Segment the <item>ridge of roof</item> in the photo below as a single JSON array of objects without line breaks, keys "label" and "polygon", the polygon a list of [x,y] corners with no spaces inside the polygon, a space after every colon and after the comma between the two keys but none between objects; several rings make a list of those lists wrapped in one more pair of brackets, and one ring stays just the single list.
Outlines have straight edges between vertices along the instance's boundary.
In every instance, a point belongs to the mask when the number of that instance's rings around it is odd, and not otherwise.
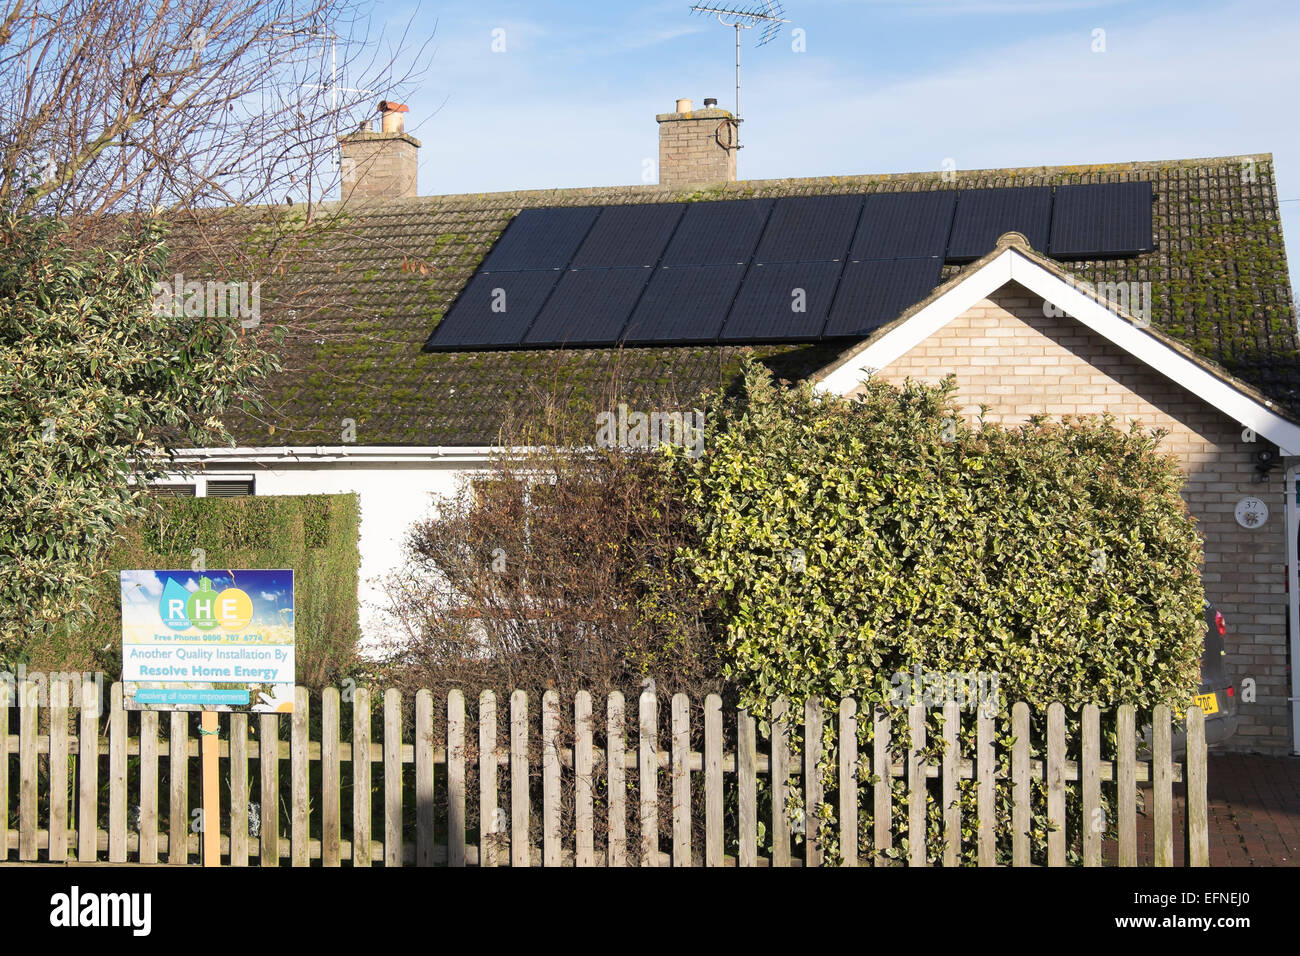
[{"label": "ridge of roof", "polygon": [[994,168],[849,174],[808,177],[787,177],[665,185],[657,184],[613,184],[601,186],[559,187],[438,194],[377,199],[330,200],[315,205],[321,211],[344,208],[371,211],[389,207],[409,209],[427,204],[496,203],[511,201],[523,206],[546,205],[545,200],[587,196],[598,197],[613,194],[653,197],[693,197],[706,190],[720,198],[724,195],[792,186],[823,186],[839,188],[895,182],[927,182],[940,184],[940,188],[957,188],[963,180],[994,178],[1095,175],[1197,168],[1249,161],[1273,163],[1272,152],[1188,159],[1147,160],[1074,165],[1008,167]]}]

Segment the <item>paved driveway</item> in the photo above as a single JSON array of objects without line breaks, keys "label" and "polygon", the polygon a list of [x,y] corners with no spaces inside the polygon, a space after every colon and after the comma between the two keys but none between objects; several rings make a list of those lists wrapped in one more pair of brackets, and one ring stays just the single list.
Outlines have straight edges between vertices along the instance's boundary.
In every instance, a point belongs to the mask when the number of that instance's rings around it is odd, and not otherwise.
[{"label": "paved driveway", "polygon": [[[1210,836],[1210,862],[1212,866],[1300,866],[1300,758],[1210,753],[1208,771],[1208,801]],[[1138,813],[1138,863],[1147,867],[1154,859],[1152,801],[1147,790],[1146,814]],[[1185,801],[1182,784],[1174,784],[1175,865],[1184,866],[1183,830]],[[1114,864],[1118,848],[1111,842],[1104,849],[1107,864]]]},{"label": "paved driveway", "polygon": [[1210,857],[1212,865],[1251,866],[1300,866],[1300,757],[1271,757],[1252,755],[1213,755],[1209,756],[1208,789],[1210,820]]}]

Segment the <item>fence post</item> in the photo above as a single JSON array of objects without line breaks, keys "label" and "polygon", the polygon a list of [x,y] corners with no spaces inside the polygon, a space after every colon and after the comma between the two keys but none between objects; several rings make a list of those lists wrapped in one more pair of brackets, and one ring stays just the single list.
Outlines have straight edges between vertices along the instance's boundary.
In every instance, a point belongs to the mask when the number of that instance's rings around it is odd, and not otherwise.
[{"label": "fence post", "polygon": [[123,708],[123,689],[120,682],[114,682],[111,688],[109,725],[110,729],[109,863],[125,863],[127,856],[126,849],[127,810],[126,805],[127,739],[126,712]]},{"label": "fence post", "polygon": [[[19,861],[35,861],[38,857],[37,828],[37,753],[36,740],[39,717],[37,685],[24,680],[18,684],[19,706]],[[119,796],[114,789],[112,797]],[[110,829],[113,821],[110,816]],[[110,860],[112,847],[110,842]]]},{"label": "fence post", "polygon": [[294,690],[294,708],[291,718],[291,852],[291,866],[304,867],[310,866],[309,821],[310,797],[309,793],[310,767],[308,756],[309,732],[309,696],[306,688],[299,686]]},{"label": "fence post", "polygon": [[1106,828],[1102,815],[1100,800],[1100,769],[1099,764],[1100,742],[1100,729],[1099,710],[1097,704],[1087,704],[1082,710],[1082,755],[1081,784],[1083,865],[1087,867],[1100,867],[1102,860],[1102,838]]},{"label": "fence post", "polygon": [[1051,828],[1048,833],[1048,866],[1059,867],[1066,865],[1065,852],[1067,838],[1065,812],[1066,796],[1064,776],[1065,742],[1064,707],[1060,702],[1051,702],[1047,708],[1048,727],[1046,780],[1048,821]]},{"label": "fence post", "polygon": [[554,690],[547,690],[542,696],[541,724],[542,732],[541,751],[543,782],[543,866],[556,867],[562,864],[560,788],[560,763],[558,747],[558,693]]},{"label": "fence post", "polygon": [[[67,861],[68,825],[68,717],[67,710],[70,687],[60,676],[50,682],[50,785],[48,861],[61,864]],[[154,828],[154,859],[143,861],[144,846],[142,842],[141,853],[143,862],[156,862],[156,794],[157,776],[156,733],[153,740]],[[142,792],[142,841],[145,823],[143,815],[148,809],[148,802],[144,795],[146,763],[146,735],[141,731]],[[7,758],[0,762],[7,776]],[[7,815],[7,806],[0,800],[3,811]]]},{"label": "fence post", "polygon": [[322,695],[321,764],[322,798],[321,849],[322,867],[337,867],[341,865],[341,786],[340,763],[340,694],[337,688],[326,688]]},{"label": "fence post", "polygon": [[466,864],[466,773],[465,750],[465,704],[463,692],[454,688],[448,693],[447,706],[447,745],[446,749],[448,813],[448,861],[450,867],[463,868]]},{"label": "fence post", "polygon": [[608,809],[608,836],[607,853],[609,866],[614,867],[626,866],[626,809],[625,762],[625,702],[622,692],[614,691],[609,696],[607,702],[607,756],[606,760]]},{"label": "fence post", "polygon": [[401,751],[402,747],[401,720],[401,694],[396,688],[387,688],[384,694],[384,734],[383,745],[385,826],[384,839],[384,867],[400,868],[403,864],[402,815],[403,804]]},{"label": "fence post", "polygon": [[1030,786],[1029,781],[1030,769],[1029,710],[1025,702],[1016,702],[1012,709],[1012,729],[1014,740],[1012,755],[1012,848],[1013,866],[1021,867],[1030,865],[1029,829],[1030,815]]},{"label": "fence post", "polygon": [[948,700],[944,706],[944,721],[943,730],[944,752],[942,762],[941,795],[944,832],[944,846],[943,863],[946,868],[960,866],[962,849],[961,840],[961,808],[958,799],[958,786],[961,754],[959,746],[960,708],[955,700]]},{"label": "fence post", "polygon": [[981,699],[977,722],[977,742],[976,765],[978,777],[977,786],[978,837],[977,854],[979,867],[996,867],[995,792],[996,755],[994,745],[994,721],[992,703]]},{"label": "fence post", "polygon": [[372,818],[371,795],[370,732],[370,700],[368,688],[358,687],[353,691],[353,735],[351,756],[352,766],[352,809],[353,813],[352,858],[353,866],[369,867],[371,863],[371,824]]},{"label": "fence post", "polygon": [[1118,836],[1118,864],[1122,867],[1131,867],[1137,864],[1136,841],[1136,736],[1134,707],[1130,704],[1122,704],[1118,710],[1117,741],[1118,752],[1116,756],[1118,781],[1117,786],[1119,807]]},{"label": "fence post", "polygon": [[274,713],[262,713],[260,717],[259,761],[260,777],[260,861],[262,867],[279,867],[279,778],[278,715]]},{"label": "fence post", "polygon": [[1155,707],[1153,715],[1153,791],[1155,807],[1154,836],[1155,865],[1162,867],[1173,866],[1172,785],[1172,745],[1169,706],[1162,704]]},{"label": "fence post", "polygon": [[10,706],[15,702],[10,700],[9,683],[0,680],[0,861],[7,861],[8,857],[9,776],[9,752],[8,747]]},{"label": "fence post", "polygon": [[672,818],[673,848],[672,865],[676,867],[689,867],[691,863],[691,819],[689,700],[685,693],[674,694],[671,701],[672,795]]},{"label": "fence post", "polygon": [[527,696],[525,692],[518,690],[511,693],[511,744],[510,767],[511,806],[512,814],[510,840],[512,867],[527,867],[531,865],[529,822],[529,768],[527,750],[528,739],[527,722]]},{"label": "fence post", "polygon": [[[158,863],[158,712],[146,710],[140,712],[140,811],[138,861],[143,864]],[[61,787],[66,788],[66,737],[59,760],[62,770]],[[56,761],[52,750],[51,762],[52,798],[54,791],[54,770]],[[62,730],[66,736],[66,717],[59,713]],[[51,841],[54,837],[54,824],[51,820]],[[54,848],[51,842],[51,860],[55,859]],[[66,842],[66,832],[62,832],[64,842],[59,845],[64,846]],[[64,858],[65,854],[58,857],[60,863]]]},{"label": "fence post", "polygon": [[756,720],[745,710],[737,710],[737,766],[738,788],[738,867],[753,867],[757,865],[757,788]]},{"label": "fence post", "polygon": [[640,801],[640,820],[641,866],[658,866],[658,823],[657,800],[658,777],[657,696],[648,689],[639,696],[639,740],[638,789]]},{"label": "fence post", "polygon": [[846,698],[840,701],[838,734],[839,760],[838,774],[841,862],[843,866],[855,868],[858,864],[858,845],[859,841],[858,824],[858,768],[856,699]]},{"label": "fence post", "polygon": [[98,731],[98,719],[100,704],[99,687],[92,679],[84,679],[81,688],[81,714],[78,747],[78,781],[79,785],[77,862],[82,863],[95,861],[97,857]]},{"label": "fence post", "polygon": [[434,865],[434,821],[435,817],[434,792],[433,696],[429,689],[422,689],[417,692],[415,703],[415,725],[414,748],[416,816],[416,867],[430,867]]},{"label": "fence post", "polygon": [[926,866],[927,859],[926,836],[926,776],[922,755],[926,742],[925,709],[923,704],[917,703],[909,705],[908,712],[910,743],[907,755],[909,823],[908,835],[909,849],[908,866]]},{"label": "fence post", "polygon": [[240,867],[248,866],[249,828],[248,730],[248,715],[244,713],[232,713],[230,722],[229,759],[231,797],[230,802],[230,865]]},{"label": "fence post", "polygon": [[575,740],[574,750],[575,804],[574,828],[575,834],[575,866],[580,867],[594,867],[594,816],[593,812],[594,784],[592,772],[593,754],[591,696],[586,690],[576,692],[574,704]]},{"label": "fence post", "polygon": [[[493,691],[485,690],[480,693],[479,708],[479,807],[480,829],[479,856],[480,866],[493,867],[498,866],[499,854],[500,828],[498,824],[498,742],[496,697]],[[432,845],[432,803],[431,799],[429,826]]]},{"label": "fence post", "polygon": [[873,788],[873,818],[874,866],[886,866],[890,862],[885,852],[892,848],[892,796],[891,792],[892,764],[890,753],[891,731],[891,718],[883,708],[876,708],[874,714],[872,772],[876,779]]},{"label": "fence post", "polygon": [[723,805],[724,787],[723,770],[722,711],[721,697],[716,694],[710,694],[705,697],[704,708],[705,740],[704,749],[705,795],[705,863],[706,867],[718,867],[723,865],[724,859]]},{"label": "fence post", "polygon": [[789,735],[787,722],[788,702],[785,697],[779,697],[773,702],[771,715],[772,719],[769,763],[772,800],[773,841],[772,867],[789,867],[791,862],[790,826],[788,806],[789,750]]},{"label": "fence post", "polygon": [[1189,866],[1204,867],[1209,865],[1206,746],[1203,712],[1199,706],[1189,708],[1187,724],[1186,759],[1184,777],[1187,803],[1186,810],[1186,858]]},{"label": "fence post", "polygon": [[804,738],[804,772],[805,867],[819,867],[822,863],[822,850],[819,830],[820,824],[820,807],[823,801],[824,792],[819,765],[821,760],[823,719],[820,701],[810,697],[805,703]]},{"label": "fence post", "polygon": [[[188,806],[188,712],[172,711],[170,715],[169,742],[169,798],[168,861],[173,864],[184,864],[188,862],[188,837],[190,822]],[[96,742],[95,731],[92,724],[92,743]],[[94,819],[93,795],[90,818]],[[92,789],[95,785],[93,775],[91,781]]]}]

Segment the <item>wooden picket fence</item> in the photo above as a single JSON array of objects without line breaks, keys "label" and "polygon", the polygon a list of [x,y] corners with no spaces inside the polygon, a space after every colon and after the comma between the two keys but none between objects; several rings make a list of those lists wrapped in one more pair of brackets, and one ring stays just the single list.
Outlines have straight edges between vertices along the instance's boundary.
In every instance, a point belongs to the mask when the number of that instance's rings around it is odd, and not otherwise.
[{"label": "wooden picket fence", "polygon": [[[1012,707],[1009,774],[998,770],[994,719],[945,705],[943,757],[927,761],[925,713],[921,706],[908,707],[904,760],[891,759],[891,716],[875,710],[871,753],[858,754],[857,705],[845,699],[828,718],[815,702],[796,715],[778,700],[762,753],[757,721],[742,710],[733,714],[735,750],[724,753],[724,709],[716,694],[702,702],[703,750],[692,750],[692,704],[683,694],[671,698],[667,749],[661,747],[658,698],[647,691],[639,699],[633,740],[622,693],[607,697],[601,735],[590,694],[579,692],[571,705],[572,733],[562,733],[559,695],[550,691],[541,699],[539,736],[530,725],[527,695],[510,694],[506,744],[500,740],[497,695],[487,690],[478,698],[477,747],[462,693],[452,690],[438,716],[429,690],[415,697],[413,740],[404,739],[401,695],[390,689],[382,697],[382,735],[373,740],[369,690],[356,688],[349,733],[340,735],[340,692],[326,689],[315,701],[299,688],[293,715],[255,715],[257,737],[249,738],[250,715],[221,715],[222,863],[276,865],[546,865],[822,865],[826,836],[810,812],[796,859],[787,805],[791,787],[802,787],[805,807],[822,804],[826,775],[818,771],[825,719],[835,720],[838,864],[926,864],[926,839],[912,837],[904,860],[891,859],[891,780],[906,781],[908,833],[925,834],[927,778],[942,790],[943,865],[960,864],[962,832],[959,780],[974,780],[977,797],[974,848],[978,865],[995,865],[1008,840],[994,830],[995,792],[1011,794],[1010,862],[1030,865],[1031,780],[1045,781],[1047,818],[1058,826],[1047,835],[1046,865],[1067,864],[1066,799],[1071,786],[1087,822],[1100,813],[1102,782],[1118,782],[1117,863],[1138,862],[1137,793],[1145,783],[1154,819],[1154,864],[1174,865],[1174,782],[1185,783],[1184,862],[1208,865],[1205,726],[1198,707],[1188,713],[1186,757],[1172,758],[1170,712],[1156,709],[1150,760],[1138,760],[1133,707],[1118,709],[1119,752],[1102,759],[1099,709],[1082,709],[1080,760],[1067,759],[1065,710],[1059,703],[1048,707],[1045,759],[1030,759],[1030,709],[1022,702]],[[20,684],[15,707],[0,701],[0,861],[197,864],[200,845],[196,776],[200,748],[195,714],[123,711],[121,684],[113,684],[104,728],[94,682],[85,682],[71,701],[67,684],[55,682],[42,709],[33,690]],[[1084,826],[1080,839],[1083,865],[1103,864],[1102,828]],[[859,801],[872,807],[871,852],[859,853]],[[976,748],[969,758],[957,752],[961,720],[976,720]],[[256,762],[261,811],[250,819],[250,762]],[[466,826],[470,779],[478,780],[477,827]],[[790,727],[801,715],[804,749],[792,755]],[[770,801],[760,840],[760,778]],[[319,706],[319,741],[309,735],[311,706]],[[17,757],[17,808],[12,803],[11,757]],[[342,818],[343,796],[350,789],[350,829]],[[627,817],[639,824],[636,844],[629,844]],[[562,768],[571,775],[572,791],[562,795]],[[540,755],[540,787],[528,765]],[[158,810],[161,793],[168,795],[165,819]],[[656,786],[633,789],[632,782],[652,779]],[[509,778],[504,794],[498,788],[499,772]],[[532,820],[539,788],[541,818]]]}]

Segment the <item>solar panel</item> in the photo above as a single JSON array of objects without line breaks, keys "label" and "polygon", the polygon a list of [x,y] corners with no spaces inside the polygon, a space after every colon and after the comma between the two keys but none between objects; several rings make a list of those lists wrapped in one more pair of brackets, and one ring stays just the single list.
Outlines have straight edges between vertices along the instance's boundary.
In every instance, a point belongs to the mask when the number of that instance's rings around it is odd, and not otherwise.
[{"label": "solar panel", "polygon": [[481,273],[473,277],[431,334],[424,348],[428,351],[443,351],[467,348],[499,348],[519,345],[525,332],[559,278],[560,272],[548,270],[538,271],[489,274]]},{"label": "solar panel", "polygon": [[1144,182],[1062,186],[1057,188],[1052,222],[1050,252],[1056,258],[1106,258],[1152,250],[1152,183]]},{"label": "solar panel", "polygon": [[556,269],[563,269],[569,262],[600,211],[600,207],[565,207],[522,210],[509,224],[482,264],[479,270],[488,272]]},{"label": "solar panel", "polygon": [[942,259],[920,259],[877,260],[849,263],[845,268],[825,330],[825,337],[867,335],[896,318],[906,309],[925,298],[939,284]]},{"label": "solar panel", "polygon": [[651,274],[648,269],[601,269],[565,272],[556,289],[524,339],[524,345],[535,347],[551,347],[597,345],[612,345],[618,342],[623,328]]},{"label": "solar panel", "polygon": [[957,194],[954,189],[928,192],[881,193],[865,195],[862,215],[850,254],[852,260],[910,257],[943,257],[947,243]]},{"label": "solar panel", "polygon": [[992,252],[1000,235],[1015,230],[1025,235],[1033,249],[1043,252],[1047,249],[1049,224],[1052,212],[1052,191],[1050,187],[1018,187],[962,190],[958,199],[947,255],[950,260],[973,260]]},{"label": "solar panel", "polygon": [[755,264],[748,272],[720,338],[728,342],[748,342],[814,340],[820,337],[841,268],[837,262],[805,262],[799,263]]},{"label": "solar panel", "polygon": [[577,269],[593,268],[648,267],[657,264],[685,208],[683,203],[651,204],[611,206],[604,207],[573,260],[571,267]]},{"label": "solar panel", "polygon": [[717,338],[745,271],[745,266],[733,264],[667,268],[657,270],[635,311],[625,337],[629,344],[712,341]]},{"label": "solar panel", "polygon": [[841,260],[848,251],[863,202],[862,195],[814,196],[785,198],[776,200],[754,260],[765,263]]},{"label": "solar panel", "polygon": [[663,266],[703,266],[747,263],[754,251],[773,204],[771,199],[697,202],[689,205],[663,257]]}]

